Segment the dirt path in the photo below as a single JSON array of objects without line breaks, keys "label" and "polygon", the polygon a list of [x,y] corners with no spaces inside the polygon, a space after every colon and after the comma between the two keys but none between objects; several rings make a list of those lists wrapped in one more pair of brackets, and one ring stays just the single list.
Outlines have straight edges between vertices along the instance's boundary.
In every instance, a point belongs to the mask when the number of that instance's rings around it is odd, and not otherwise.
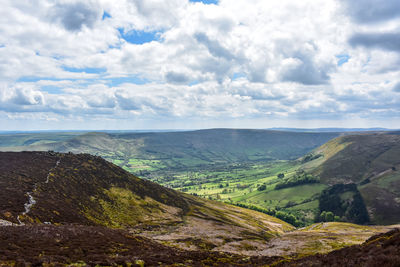
[{"label": "dirt path", "polygon": [[[27,192],[26,195],[28,195],[28,203],[27,201],[24,205],[24,212],[20,215],[17,216],[17,219],[19,223],[19,225],[23,225],[25,224],[21,221],[20,216],[23,215],[23,216],[27,214],[31,211],[32,206],[36,204],[36,201],[33,196],[34,193],[37,189],[39,182],[37,183],[35,183],[32,191],[31,192]],[[56,163],[49,171],[47,175],[46,179],[44,183],[46,184],[49,183],[49,179],[51,174],[58,166],[60,162],[60,158]]]}]

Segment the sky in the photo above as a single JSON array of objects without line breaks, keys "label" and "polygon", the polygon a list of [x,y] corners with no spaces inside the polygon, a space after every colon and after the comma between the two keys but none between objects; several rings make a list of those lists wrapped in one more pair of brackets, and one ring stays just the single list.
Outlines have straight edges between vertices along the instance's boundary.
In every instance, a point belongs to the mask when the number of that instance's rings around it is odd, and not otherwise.
[{"label": "sky", "polygon": [[177,0],[19,0],[1,0],[0,19],[0,130],[53,130],[170,129],[291,127],[306,128],[335,127],[375,127],[400,128],[400,0],[282,0],[276,1],[254,0],[207,0],[199,1]]}]

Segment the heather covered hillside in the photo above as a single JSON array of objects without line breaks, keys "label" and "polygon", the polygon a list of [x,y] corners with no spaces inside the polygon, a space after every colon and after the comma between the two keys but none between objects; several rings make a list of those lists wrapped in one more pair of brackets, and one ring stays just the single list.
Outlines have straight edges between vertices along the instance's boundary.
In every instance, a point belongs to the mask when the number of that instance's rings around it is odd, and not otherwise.
[{"label": "heather covered hillside", "polygon": [[0,206],[0,219],[16,224],[47,224],[64,225],[73,224],[106,226],[104,227],[129,229],[141,233],[146,232],[147,236],[162,236],[166,242],[179,246],[196,248],[207,247],[223,250],[241,251],[246,249],[244,244],[249,238],[257,244],[249,250],[256,250],[267,240],[293,229],[292,226],[272,216],[217,202],[204,200],[169,189],[152,182],[138,178],[119,167],[99,157],[86,154],[66,154],[50,152],[0,152],[0,188],[2,192]]}]

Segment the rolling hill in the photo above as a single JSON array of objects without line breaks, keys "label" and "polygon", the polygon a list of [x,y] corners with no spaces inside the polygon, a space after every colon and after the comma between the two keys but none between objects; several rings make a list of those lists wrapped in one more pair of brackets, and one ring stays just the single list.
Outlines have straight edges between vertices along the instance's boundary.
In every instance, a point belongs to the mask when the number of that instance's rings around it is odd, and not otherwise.
[{"label": "rolling hill", "polygon": [[88,133],[65,139],[64,135],[59,138],[60,142],[54,142],[55,137],[44,134],[42,142],[38,142],[36,133],[30,140],[26,135],[20,136],[23,140],[17,141],[18,137],[0,136],[0,150],[5,151],[42,151],[53,150],[59,152],[88,153],[101,156],[133,171],[137,169],[147,169],[140,167],[146,166],[150,169],[187,169],[200,166],[209,165],[263,161],[296,159],[333,138],[339,136],[339,133],[297,133],[266,130],[212,129],[207,130],[176,132],[132,133]]}]

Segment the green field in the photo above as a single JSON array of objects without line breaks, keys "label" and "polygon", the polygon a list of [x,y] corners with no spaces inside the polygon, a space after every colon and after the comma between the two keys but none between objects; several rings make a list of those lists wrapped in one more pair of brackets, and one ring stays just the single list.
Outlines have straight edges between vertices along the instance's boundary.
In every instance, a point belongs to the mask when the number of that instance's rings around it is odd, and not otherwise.
[{"label": "green field", "polygon": [[[319,183],[302,185],[276,190],[274,186],[283,180],[294,176],[301,165],[299,162],[287,161],[280,161],[249,163],[207,166],[203,168],[189,169],[183,171],[170,169],[166,170],[160,161],[131,159],[129,162],[136,162],[135,167],[125,168],[133,173],[174,189],[205,198],[215,200],[222,201],[234,204],[238,203],[258,207],[262,209],[271,209],[280,210],[294,215],[305,224],[313,223],[314,215],[318,210],[318,203],[317,199],[320,192],[328,186]],[[278,178],[279,173],[283,173],[285,178]],[[265,189],[260,192],[259,188],[264,185]],[[116,165],[121,161],[115,161]]]}]

